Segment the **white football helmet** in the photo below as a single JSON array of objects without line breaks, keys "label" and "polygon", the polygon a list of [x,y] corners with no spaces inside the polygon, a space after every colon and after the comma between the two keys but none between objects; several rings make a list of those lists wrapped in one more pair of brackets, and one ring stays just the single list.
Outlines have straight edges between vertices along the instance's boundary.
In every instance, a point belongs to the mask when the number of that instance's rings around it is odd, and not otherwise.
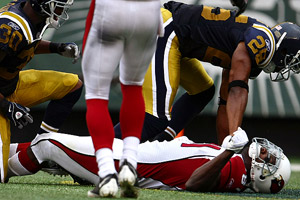
[{"label": "white football helmet", "polygon": [[[252,139],[252,142],[249,148],[248,153],[252,160],[250,174],[251,178],[251,182],[249,183],[249,187],[256,192],[267,193],[276,193],[280,191],[288,182],[290,177],[291,172],[291,168],[290,163],[287,157],[283,153],[282,149],[266,139],[262,138],[256,138],[258,137]],[[261,151],[262,147],[266,149],[268,154],[266,159],[263,160],[260,156]],[[274,161],[274,163],[269,163],[270,159]]]},{"label": "white football helmet", "polygon": [[[58,29],[65,21],[69,19],[68,10],[73,4],[74,0],[30,0],[30,3],[35,12],[42,16],[47,17],[46,22],[47,23],[48,23],[50,28],[53,28]],[[59,14],[55,12],[57,10],[55,9],[60,9],[60,13]]]}]

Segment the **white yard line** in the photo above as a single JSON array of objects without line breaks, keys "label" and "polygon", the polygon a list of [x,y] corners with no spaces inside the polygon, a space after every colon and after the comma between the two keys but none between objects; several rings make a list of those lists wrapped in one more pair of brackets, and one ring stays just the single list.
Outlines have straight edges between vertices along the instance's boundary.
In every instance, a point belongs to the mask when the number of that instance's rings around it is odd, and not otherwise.
[{"label": "white yard line", "polygon": [[299,172],[300,170],[300,164],[291,164],[291,170],[295,172]]}]

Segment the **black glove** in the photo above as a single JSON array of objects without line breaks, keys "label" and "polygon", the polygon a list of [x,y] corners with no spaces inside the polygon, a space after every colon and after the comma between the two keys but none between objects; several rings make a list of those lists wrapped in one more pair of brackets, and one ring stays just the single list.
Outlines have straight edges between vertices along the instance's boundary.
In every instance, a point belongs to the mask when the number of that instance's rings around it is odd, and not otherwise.
[{"label": "black glove", "polygon": [[157,141],[161,142],[165,140],[168,141],[170,141],[174,139],[172,136],[164,131],[160,133],[154,137],[151,141]]},{"label": "black glove", "polygon": [[232,5],[235,6],[237,6],[239,8],[236,14],[236,18],[237,17],[246,10],[247,4],[248,4],[248,0],[230,0]]},{"label": "black glove", "polygon": [[77,61],[80,57],[80,52],[79,48],[76,44],[72,42],[73,43],[57,43],[51,42],[49,46],[50,51],[53,53],[57,53],[61,55],[66,57],[73,58],[73,64],[77,62]]},{"label": "black glove", "polygon": [[20,129],[21,129],[29,123],[33,123],[33,119],[31,115],[29,113],[30,109],[14,102],[6,101],[8,100],[2,100],[5,101],[6,107],[7,108],[6,113],[7,118],[17,127]]}]

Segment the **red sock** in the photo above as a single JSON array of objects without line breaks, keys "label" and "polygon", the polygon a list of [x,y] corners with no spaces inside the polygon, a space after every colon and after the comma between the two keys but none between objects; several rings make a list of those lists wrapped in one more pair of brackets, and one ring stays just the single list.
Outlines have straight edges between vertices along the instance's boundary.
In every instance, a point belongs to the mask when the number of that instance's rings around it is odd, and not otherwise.
[{"label": "red sock", "polygon": [[121,84],[121,86],[123,97],[120,113],[120,125],[122,134],[122,138],[124,138],[130,136],[134,136],[140,139],[141,137],[142,130],[145,116],[145,105],[144,100],[142,94],[142,86],[133,86],[125,85]]},{"label": "red sock", "polygon": [[30,146],[31,142],[26,142],[28,143],[19,143],[17,147],[16,152],[18,152],[26,149]]},{"label": "red sock", "polygon": [[86,119],[89,132],[92,138],[95,150],[96,151],[101,148],[108,148],[112,149],[112,147],[114,136],[114,132],[113,125],[108,109],[108,102],[107,100],[99,99],[88,99],[90,100],[86,100],[87,108]]},{"label": "red sock", "polygon": [[27,150],[28,148],[21,150],[18,155],[18,158],[23,167],[25,168],[32,173],[35,173],[41,169],[41,165],[36,162],[33,161],[31,157],[28,156]]}]

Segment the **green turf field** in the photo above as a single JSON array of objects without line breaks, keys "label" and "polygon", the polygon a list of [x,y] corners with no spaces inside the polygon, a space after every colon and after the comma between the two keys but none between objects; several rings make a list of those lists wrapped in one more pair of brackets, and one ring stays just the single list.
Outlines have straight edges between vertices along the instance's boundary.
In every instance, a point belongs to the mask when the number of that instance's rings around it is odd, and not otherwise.
[{"label": "green turf field", "polygon": [[7,4],[7,3],[11,1],[12,0],[0,0],[0,8]]},{"label": "green turf field", "polygon": [[[93,186],[81,186],[72,184],[72,178],[68,176],[66,177],[53,176],[49,175],[44,172],[40,172],[32,176],[16,177],[11,178],[7,184],[0,184],[0,192],[1,190],[0,200],[39,200],[43,199],[52,200],[72,200],[91,199],[87,197],[87,191],[93,188]],[[138,199],[149,200],[157,200],[162,199],[173,200],[194,200],[199,199],[224,200],[245,199],[243,200],[257,199],[261,200],[266,199],[300,199],[300,172],[292,172],[291,178],[289,183],[279,194],[256,194],[250,191],[236,194],[234,193],[196,193],[188,192],[166,191],[143,189],[140,190],[140,194]]]}]

